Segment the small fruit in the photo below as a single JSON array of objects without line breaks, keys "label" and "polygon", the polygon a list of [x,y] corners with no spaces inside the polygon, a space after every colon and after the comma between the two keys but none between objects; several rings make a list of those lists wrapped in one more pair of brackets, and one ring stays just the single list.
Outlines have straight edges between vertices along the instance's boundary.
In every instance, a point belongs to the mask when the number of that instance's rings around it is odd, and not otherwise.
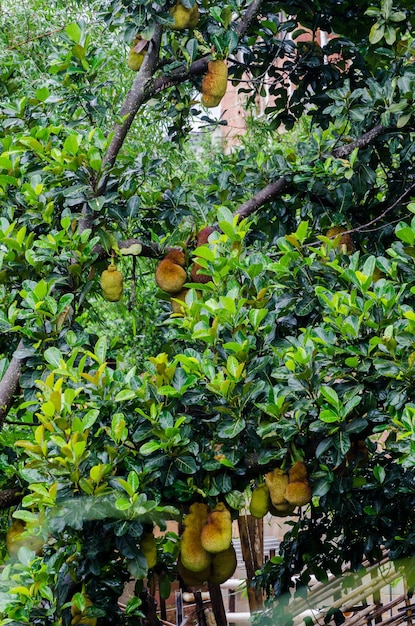
[{"label": "small fruit", "polygon": [[206,524],[203,527],[201,533],[201,544],[206,551],[212,554],[218,553],[228,549],[231,544],[232,538],[232,523],[231,514],[223,502],[219,502],[212,511],[210,511]]},{"label": "small fruit", "polygon": [[217,59],[209,62],[207,74],[203,78],[201,87],[202,95],[201,102],[206,108],[217,106],[224,95],[225,95],[227,87],[228,69],[224,60]]},{"label": "small fruit", "polygon": [[111,302],[119,301],[123,292],[123,278],[122,273],[118,270],[113,262],[111,262],[107,269],[102,272],[101,277],[101,286],[103,293],[105,299]]},{"label": "small fruit", "polygon": [[143,39],[141,35],[137,35],[134,40],[133,44],[130,49],[127,62],[128,67],[133,71],[137,71],[140,69],[146,54],[149,41],[145,39]]},{"label": "small fruit", "polygon": [[287,486],[285,492],[285,499],[291,504],[297,506],[302,506],[310,502],[312,495],[312,491],[310,486],[308,482],[290,482]]},{"label": "small fruit", "polygon": [[175,294],[181,291],[187,279],[187,275],[184,268],[185,264],[185,256],[183,250],[179,249],[174,249],[169,252],[164,259],[159,262],[156,269],[155,278],[157,284],[161,290],[171,294]]},{"label": "small fruit", "polygon": [[252,516],[258,519],[263,518],[268,512],[270,507],[271,501],[269,489],[265,482],[260,484],[253,490],[250,503],[250,512]]},{"label": "small fruit", "polygon": [[211,566],[210,574],[208,580],[209,583],[216,584],[221,584],[230,578],[231,578],[234,573],[237,566],[237,559],[235,550],[233,545],[231,544],[226,550],[218,553],[213,556]]}]

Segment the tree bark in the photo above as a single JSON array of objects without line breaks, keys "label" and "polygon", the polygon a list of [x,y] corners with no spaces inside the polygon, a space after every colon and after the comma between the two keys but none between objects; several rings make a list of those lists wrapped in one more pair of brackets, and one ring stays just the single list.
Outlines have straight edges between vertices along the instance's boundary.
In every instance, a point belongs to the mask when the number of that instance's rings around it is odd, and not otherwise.
[{"label": "tree bark", "polygon": [[12,404],[13,398],[18,386],[21,373],[22,359],[19,355],[19,353],[23,348],[23,343],[20,341],[13,355],[5,374],[0,382],[0,429],[3,427],[4,419],[8,413]]},{"label": "tree bark", "polygon": [[249,605],[251,613],[263,610],[264,606],[262,592],[255,590],[251,583],[255,575],[255,571],[262,567],[264,560],[263,519],[257,519],[250,515],[238,517],[238,523],[242,552],[245,563],[247,574],[247,588]]}]

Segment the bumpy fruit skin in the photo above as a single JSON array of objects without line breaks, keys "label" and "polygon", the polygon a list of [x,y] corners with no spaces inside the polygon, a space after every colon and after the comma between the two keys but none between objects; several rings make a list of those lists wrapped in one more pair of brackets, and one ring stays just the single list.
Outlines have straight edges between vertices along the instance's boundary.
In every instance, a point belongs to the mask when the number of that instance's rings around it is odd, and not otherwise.
[{"label": "bumpy fruit skin", "polygon": [[[81,612],[75,604],[71,604],[71,614],[72,618],[71,623],[73,626],[78,624],[83,625],[96,626],[97,622],[97,618],[93,617],[87,617],[84,612]],[[86,607],[93,606],[91,600],[86,596]]]},{"label": "bumpy fruit skin", "polygon": [[143,52],[138,53],[134,50],[134,46],[130,48],[130,49],[127,62],[128,67],[133,71],[139,71],[144,60],[145,54],[146,56],[146,51],[141,51]]},{"label": "bumpy fruit skin", "polygon": [[101,275],[101,286],[103,293],[105,299],[111,302],[119,301],[122,295],[123,291],[123,278],[122,274],[116,267],[114,263],[111,263],[106,270],[103,271]]},{"label": "bumpy fruit skin", "polygon": [[157,562],[157,547],[155,538],[152,532],[144,532],[141,539],[140,544],[140,548],[145,557],[147,561],[148,567],[150,569],[154,568]]},{"label": "bumpy fruit skin", "polygon": [[15,519],[12,523],[6,534],[6,545],[8,553],[11,558],[17,558],[20,547],[24,546],[37,554],[40,554],[44,543],[40,537],[27,531],[25,522],[21,520]]},{"label": "bumpy fruit skin", "polygon": [[184,7],[180,0],[178,0],[176,3],[169,11],[172,16],[174,20],[174,25],[170,27],[174,30],[183,30],[187,28],[195,28],[198,22],[199,18],[199,11],[198,6],[196,2],[191,9]]},{"label": "bumpy fruit skin", "polygon": [[226,507],[224,503],[219,502],[212,511],[210,511],[207,521],[201,532],[201,544],[206,551],[212,554],[218,553],[228,549],[231,544],[232,538],[232,521],[230,512]]},{"label": "bumpy fruit skin", "polygon": [[269,511],[271,501],[269,489],[265,482],[260,484],[253,490],[249,507],[251,515],[256,518],[259,519],[263,518]]},{"label": "bumpy fruit skin", "polygon": [[[347,233],[345,227],[333,227],[329,229],[325,235],[329,238],[335,238],[341,235],[338,247],[341,253],[349,255],[353,253],[353,245],[351,237],[349,233]],[[341,234],[345,232],[347,234]]]},{"label": "bumpy fruit skin", "polygon": [[312,491],[310,485],[306,482],[290,482],[287,486],[285,493],[285,499],[291,504],[297,506],[303,506],[310,502],[312,495]]},{"label": "bumpy fruit skin", "polygon": [[283,470],[279,468],[275,468],[275,469],[269,472],[265,476],[265,481],[269,489],[271,501],[274,506],[286,503],[286,499],[284,494],[289,481],[288,474]]},{"label": "bumpy fruit skin", "polygon": [[209,574],[208,582],[214,584],[221,584],[230,578],[231,578],[234,573],[237,566],[237,559],[235,550],[233,545],[231,544],[227,549],[214,555],[212,559],[210,575]]},{"label": "bumpy fruit skin", "polygon": [[170,251],[163,260],[159,262],[156,269],[155,278],[156,282],[160,289],[167,293],[174,294],[178,293],[182,290],[183,286],[187,279],[187,275],[184,268],[185,262],[185,256],[183,251],[178,249]]},{"label": "bumpy fruit skin", "polygon": [[211,554],[205,550],[201,542],[201,535],[202,529],[206,523],[208,518],[208,506],[204,503],[193,503],[189,509],[189,514],[185,517],[184,522],[185,527],[181,538],[180,549],[180,558],[184,567],[192,572],[201,572],[210,567],[211,559]]},{"label": "bumpy fruit skin", "polygon": [[289,478],[289,482],[306,482],[308,479],[308,474],[306,464],[302,461],[296,461],[293,465],[288,472]]},{"label": "bumpy fruit skin", "polygon": [[202,81],[201,89],[202,93],[201,103],[208,108],[217,106],[222,98],[225,94],[227,86],[228,73],[228,69],[225,61],[218,59],[208,62],[208,70]]}]

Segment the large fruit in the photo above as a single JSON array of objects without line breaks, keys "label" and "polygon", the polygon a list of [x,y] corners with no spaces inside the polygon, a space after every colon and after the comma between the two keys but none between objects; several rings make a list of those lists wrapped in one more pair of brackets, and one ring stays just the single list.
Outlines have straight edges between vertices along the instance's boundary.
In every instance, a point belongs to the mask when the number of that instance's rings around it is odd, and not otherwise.
[{"label": "large fruit", "polygon": [[105,299],[112,302],[119,301],[123,292],[123,278],[122,273],[118,270],[113,262],[111,262],[107,269],[102,272],[101,277],[101,285],[103,293]]},{"label": "large fruit", "polygon": [[141,35],[137,35],[129,51],[127,63],[128,67],[133,71],[137,71],[140,69],[147,51],[148,44],[148,40],[143,39]]},{"label": "large fruit", "polygon": [[202,93],[201,103],[208,108],[217,106],[226,92],[228,75],[228,69],[225,61],[218,59],[208,62],[208,70],[202,81],[201,89]]},{"label": "large fruit", "polygon": [[306,464],[302,461],[298,461],[293,464],[293,466],[289,469],[288,474],[289,478],[289,482],[304,482],[308,480],[308,474]]},{"label": "large fruit", "polygon": [[203,570],[198,572],[194,572],[184,567],[180,556],[177,563],[177,570],[179,575],[183,582],[187,586],[201,586],[207,581],[210,574],[210,562],[208,567]]},{"label": "large fruit", "polygon": [[169,9],[169,11],[172,16],[174,20],[174,25],[170,27],[174,30],[182,30],[188,28],[195,28],[198,22],[199,18],[199,10],[196,1],[191,9],[184,6],[180,0],[178,0],[174,6]]},{"label": "large fruit", "polygon": [[233,545],[231,544],[227,549],[214,555],[212,559],[210,574],[208,580],[209,583],[217,584],[221,584],[230,578],[231,578],[234,573],[237,566],[237,559],[235,550]]},{"label": "large fruit", "polygon": [[253,490],[250,503],[250,512],[252,516],[259,519],[264,517],[269,511],[271,501],[269,489],[265,482],[260,484]]},{"label": "large fruit", "polygon": [[207,521],[208,517],[208,506],[204,503],[193,503],[189,509],[189,513],[184,520],[184,530],[181,538],[180,549],[180,558],[184,567],[192,572],[201,572],[210,567],[211,559],[211,554],[202,546],[201,539],[201,532]]},{"label": "large fruit", "polygon": [[279,468],[275,468],[275,469],[269,472],[265,476],[265,481],[269,489],[271,501],[274,506],[285,503],[286,499],[284,494],[289,481],[288,474],[283,470]]},{"label": "large fruit", "polygon": [[232,521],[230,512],[223,502],[219,502],[211,512],[209,513],[207,521],[201,532],[201,544],[206,551],[212,554],[218,553],[228,549],[231,544],[232,538]]},{"label": "large fruit", "polygon": [[156,282],[160,289],[170,294],[174,294],[181,291],[187,279],[187,275],[184,268],[185,264],[185,256],[183,250],[175,249],[169,252],[164,259],[159,262],[156,269],[155,278]]},{"label": "large fruit", "polygon": [[292,505],[298,506],[302,506],[310,502],[312,495],[312,491],[310,486],[308,482],[290,482],[287,486],[285,493],[285,497],[288,502]]}]

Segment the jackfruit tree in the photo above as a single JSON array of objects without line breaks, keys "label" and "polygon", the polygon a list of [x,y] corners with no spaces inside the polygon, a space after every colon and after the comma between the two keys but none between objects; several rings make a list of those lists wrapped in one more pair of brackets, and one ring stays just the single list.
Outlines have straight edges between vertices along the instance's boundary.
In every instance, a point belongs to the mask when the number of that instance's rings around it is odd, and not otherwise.
[{"label": "jackfruit tree", "polygon": [[[250,513],[255,521],[267,514],[290,521],[278,554],[252,572],[249,596],[257,624],[290,623],[292,601],[306,594],[309,583],[386,558],[410,563],[415,551],[414,505],[415,377],[415,112],[415,17],[410,0],[362,2],[300,1],[129,0],[61,1],[28,0],[23,4],[4,0],[0,17],[3,54],[0,63],[0,396],[1,624],[50,626],[80,623],[136,626],[154,622],[145,600],[157,590],[166,599],[176,578],[191,587],[207,583],[212,593],[236,568],[231,523]],[[136,586],[124,608],[117,602],[128,580]],[[410,591],[414,580],[410,564],[405,572]],[[341,624],[345,617],[339,608],[332,618]],[[177,532],[165,528],[169,521],[177,522]],[[231,102],[237,102],[237,122],[232,115]]]}]

